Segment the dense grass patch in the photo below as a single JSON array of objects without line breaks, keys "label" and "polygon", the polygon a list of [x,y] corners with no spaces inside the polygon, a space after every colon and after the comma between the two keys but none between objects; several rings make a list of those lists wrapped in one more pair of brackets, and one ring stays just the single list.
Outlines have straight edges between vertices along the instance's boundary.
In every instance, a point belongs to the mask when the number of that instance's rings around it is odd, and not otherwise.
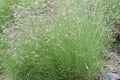
[{"label": "dense grass patch", "polygon": [[[120,1],[118,0],[115,1],[111,0],[112,1],[107,0],[105,1],[103,2],[105,3],[103,3],[105,7],[104,6],[105,13],[105,17],[107,24],[111,25],[112,24],[115,22],[116,22],[120,23],[120,14],[119,16],[120,13],[119,6],[120,8],[119,4],[120,6]],[[110,3],[106,5],[106,3],[108,3],[109,1]]]},{"label": "dense grass patch", "polygon": [[13,19],[12,13],[13,13],[11,9],[10,8],[11,5],[16,4],[21,0],[0,0],[0,33],[2,33],[3,29],[3,27],[4,23],[5,23]]},{"label": "dense grass patch", "polygon": [[1,0],[0,1],[0,33],[2,33],[2,32],[5,27],[3,27],[6,23],[8,27],[9,25],[9,24],[13,23],[14,18],[13,17],[13,11],[11,9],[12,5],[18,4],[22,2],[30,2],[31,1],[31,2],[35,0]]},{"label": "dense grass patch", "polygon": [[[50,23],[46,22],[40,23],[39,26],[37,33],[35,29],[36,24],[31,22],[32,23],[28,23],[33,27],[27,29],[27,31],[23,29],[23,31],[21,31],[25,34],[19,35],[14,38],[16,42],[16,44],[20,44],[17,46],[9,46],[9,49],[5,51],[4,55],[2,55],[2,60],[3,64],[2,65],[5,69],[4,75],[5,74],[9,79],[10,80],[92,80],[96,73],[98,73],[102,62],[103,60],[102,56],[106,53],[109,46],[107,41],[106,40],[107,31],[108,27],[106,27],[106,21],[104,18],[104,4],[109,4],[101,1],[92,0],[88,1],[80,0],[73,0],[73,1],[63,7],[59,8],[58,13],[57,11],[56,19]],[[40,22],[35,22],[38,23]]]}]

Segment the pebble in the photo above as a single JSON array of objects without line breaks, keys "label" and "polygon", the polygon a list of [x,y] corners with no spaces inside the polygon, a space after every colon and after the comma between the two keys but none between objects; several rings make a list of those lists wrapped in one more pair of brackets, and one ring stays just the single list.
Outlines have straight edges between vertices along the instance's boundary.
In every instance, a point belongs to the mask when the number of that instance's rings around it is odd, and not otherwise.
[{"label": "pebble", "polygon": [[114,73],[109,73],[105,74],[105,76],[103,76],[103,80],[120,80],[120,76]]}]

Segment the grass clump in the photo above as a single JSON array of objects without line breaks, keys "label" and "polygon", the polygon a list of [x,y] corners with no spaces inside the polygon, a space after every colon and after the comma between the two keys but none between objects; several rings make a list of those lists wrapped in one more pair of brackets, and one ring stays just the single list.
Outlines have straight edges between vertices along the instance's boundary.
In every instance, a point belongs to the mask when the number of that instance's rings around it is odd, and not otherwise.
[{"label": "grass clump", "polygon": [[2,55],[3,60],[2,58],[3,65],[5,69],[5,74],[9,79],[10,80],[93,80],[93,78],[97,72],[98,72],[101,65],[103,53],[107,51],[108,45],[106,41],[104,44],[104,42],[106,38],[106,32],[107,26],[106,28],[104,21],[103,23],[104,17],[102,9],[105,6],[102,6],[102,1],[98,2],[95,0],[87,1],[87,2],[83,0],[79,1],[78,0],[74,0],[74,1],[64,6],[64,9],[62,6],[58,12],[60,14],[56,15],[57,19],[56,19],[50,23],[44,22],[39,24],[39,27],[36,33],[35,27],[33,27],[37,25],[30,23],[33,26],[26,31],[25,30],[21,31],[26,33],[19,35],[15,38],[16,43],[20,44],[17,46],[10,46],[9,48],[4,55]]}]

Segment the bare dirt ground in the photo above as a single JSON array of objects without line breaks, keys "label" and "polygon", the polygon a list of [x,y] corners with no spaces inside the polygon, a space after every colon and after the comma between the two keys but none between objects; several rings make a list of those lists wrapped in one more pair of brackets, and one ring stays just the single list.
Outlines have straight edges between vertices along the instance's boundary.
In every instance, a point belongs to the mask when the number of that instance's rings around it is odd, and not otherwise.
[{"label": "bare dirt ground", "polygon": [[114,52],[111,52],[108,58],[104,64],[102,71],[102,72],[107,73],[114,73],[119,75],[120,77],[120,55],[119,57],[118,53]]}]

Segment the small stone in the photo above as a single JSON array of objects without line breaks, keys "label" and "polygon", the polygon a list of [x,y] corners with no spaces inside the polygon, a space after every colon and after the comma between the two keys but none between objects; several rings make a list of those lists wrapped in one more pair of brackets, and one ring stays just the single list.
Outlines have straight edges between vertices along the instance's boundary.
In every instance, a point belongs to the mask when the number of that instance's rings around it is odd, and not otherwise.
[{"label": "small stone", "polygon": [[118,75],[114,73],[107,73],[104,77],[103,75],[103,80],[119,80],[120,79],[119,75]]}]

